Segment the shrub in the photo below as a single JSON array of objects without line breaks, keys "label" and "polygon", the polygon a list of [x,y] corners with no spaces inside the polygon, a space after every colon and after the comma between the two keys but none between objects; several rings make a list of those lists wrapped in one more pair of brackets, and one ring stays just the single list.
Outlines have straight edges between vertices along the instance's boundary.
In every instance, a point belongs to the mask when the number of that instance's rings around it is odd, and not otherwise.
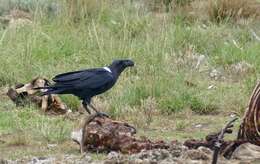
[{"label": "shrub", "polygon": [[185,105],[183,101],[179,99],[165,99],[167,98],[161,100],[159,106],[160,104],[160,108],[164,110],[163,112],[169,113],[181,111],[184,107],[184,105]]},{"label": "shrub", "polygon": [[182,110],[189,105],[188,102],[190,98],[190,95],[187,93],[175,93],[174,98],[170,97],[172,96],[166,97],[162,99],[161,100],[159,104],[160,108],[164,110],[163,112],[169,113],[181,111]]},{"label": "shrub", "polygon": [[213,105],[207,102],[205,102],[202,100],[196,97],[191,97],[190,101],[189,99],[189,104],[192,111],[199,114],[208,114],[216,111],[217,108]]}]

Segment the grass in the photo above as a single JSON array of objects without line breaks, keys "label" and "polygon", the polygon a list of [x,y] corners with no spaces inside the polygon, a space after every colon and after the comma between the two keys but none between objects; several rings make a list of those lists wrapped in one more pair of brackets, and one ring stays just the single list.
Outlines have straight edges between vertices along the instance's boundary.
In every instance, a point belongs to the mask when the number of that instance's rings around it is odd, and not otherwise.
[{"label": "grass", "polygon": [[[124,58],[133,59],[136,63],[135,68],[124,71],[114,88],[99,97],[95,102],[97,106],[106,111],[115,118],[128,121],[140,128],[140,135],[146,135],[153,138],[171,139],[173,138],[182,140],[191,137],[200,138],[209,132],[221,127],[228,117],[228,113],[234,112],[242,115],[246,107],[251,92],[258,79],[260,62],[259,57],[260,48],[259,42],[251,33],[252,28],[259,36],[259,20],[255,18],[246,24],[241,24],[226,18],[234,15],[224,15],[221,21],[211,21],[209,13],[205,13],[209,19],[203,21],[199,18],[189,17],[184,13],[173,9],[166,13],[150,11],[149,7],[136,2],[115,0],[111,1],[103,1],[97,4],[95,0],[89,0],[82,4],[67,4],[63,1],[56,1],[61,3],[61,7],[57,6],[49,8],[50,3],[41,4],[30,1],[31,7],[29,8],[34,18],[31,23],[15,28],[0,28],[0,87],[8,87],[19,82],[25,83],[37,76],[43,76],[49,79],[55,75],[63,72],[94,67],[102,67],[111,63],[113,59]],[[77,123],[60,117],[51,117],[40,114],[34,106],[17,108],[7,99],[2,96],[0,106],[0,136],[11,136],[15,138],[0,146],[0,150],[11,150],[16,145],[21,145],[12,158],[16,158],[29,154],[51,154],[53,151],[38,149],[34,151],[29,148],[50,143],[57,143],[59,149],[54,153],[60,153],[61,148],[70,149],[68,145],[70,132]],[[232,73],[231,66],[243,61],[252,65],[254,71],[242,75]],[[62,96],[63,101],[73,110],[77,110],[80,103],[77,98],[70,96]],[[221,70],[222,77],[216,80],[208,76],[213,69]],[[196,69],[197,57],[202,55],[206,56],[204,63]],[[210,124],[200,131],[192,126],[199,123]],[[185,1],[185,5],[180,1],[178,6],[186,9],[193,1]],[[165,130],[160,130],[161,125],[168,125]],[[29,147],[28,151],[22,151],[23,147]],[[77,154],[77,148],[73,148],[72,152]],[[83,6],[81,10],[75,10],[79,6]],[[235,19],[241,18],[234,14]],[[27,9],[26,5],[22,3],[23,7]],[[6,156],[11,157],[11,153]]]},{"label": "grass", "polygon": [[[209,24],[206,29],[202,29],[199,22],[190,25],[184,20],[173,17],[170,13],[164,20],[154,17],[153,13],[147,13],[144,15],[139,15],[131,14],[134,9],[130,6],[122,6],[115,8],[109,15],[106,10],[110,7],[108,3],[99,14],[99,18],[91,19],[87,22],[72,24],[66,24],[67,21],[62,21],[63,17],[57,17],[56,20],[46,22],[45,19],[36,19],[32,25],[17,29],[7,29],[0,31],[0,35],[5,33],[2,43],[1,50],[1,57],[2,68],[0,73],[2,85],[9,85],[19,82],[26,82],[36,76],[43,76],[50,78],[58,73],[80,69],[93,67],[97,67],[109,64],[113,59],[120,58],[132,58],[136,63],[136,69],[125,71],[115,88],[105,95],[112,106],[116,106],[121,109],[123,105],[140,106],[140,101],[145,99],[150,96],[155,97],[162,109],[160,110],[167,110],[168,106],[173,111],[177,110],[188,103],[196,103],[198,107],[204,110],[213,108],[204,108],[203,102],[208,106],[212,106],[219,103],[215,98],[214,94],[209,95],[209,99],[216,102],[202,101],[197,95],[202,95],[208,92],[207,87],[192,88],[185,86],[184,81],[196,79],[201,82],[197,85],[210,85],[211,79],[208,78],[206,73],[200,73],[197,71],[191,71],[192,67],[187,68],[186,62],[183,66],[178,61],[179,56],[190,62],[186,53],[191,45],[193,47],[191,55],[202,54],[207,56],[210,69],[216,67],[221,67],[225,69],[230,65],[241,61],[245,61],[253,65],[256,70],[258,66],[256,53],[260,50],[256,40],[253,39],[248,28],[244,27],[237,27],[231,24]],[[79,101],[70,98],[67,102],[74,107]],[[224,89],[216,94],[232,94]],[[242,50],[236,47],[233,42],[234,40],[243,48]],[[246,98],[251,91],[247,90]],[[228,83],[222,87],[228,87]],[[240,80],[247,80],[246,77]],[[128,9],[123,11],[123,7]],[[220,81],[215,84],[220,85]]]},{"label": "grass", "polygon": [[9,111],[1,110],[2,115],[0,116],[4,119],[1,120],[1,127],[0,132],[3,133],[11,133],[18,132],[17,136],[19,137],[23,137],[24,133],[19,133],[25,131],[29,131],[32,133],[26,133],[27,137],[24,138],[31,140],[30,139],[30,138],[35,139],[39,139],[46,142],[52,142],[59,141],[61,142],[69,138],[66,137],[69,135],[72,128],[70,121],[65,120],[62,118],[55,118],[47,117],[43,115],[39,114],[37,114],[39,111],[29,108],[24,108],[16,110],[13,111]]},{"label": "grass", "polygon": [[[0,157],[5,158],[7,157],[13,159],[23,157],[26,155],[38,155],[52,153],[53,150],[48,150],[47,147],[48,144],[57,144],[61,147],[66,147],[70,138],[70,134],[73,127],[73,122],[65,119],[62,117],[49,117],[39,113],[39,111],[34,107],[27,107],[15,109],[13,105],[10,109],[5,109],[1,108],[0,135],[0,140],[4,142],[0,144],[1,153]],[[54,152],[60,152],[61,150],[59,149]]]},{"label": "grass", "polygon": [[[13,106],[9,109],[1,109],[0,140],[0,152],[1,150],[0,158],[9,159],[31,158],[37,156],[56,156],[58,157],[65,154],[72,154],[80,157],[79,146],[70,140],[70,133],[72,129],[79,126],[79,121],[72,121],[63,118],[63,116],[58,117],[56,116],[46,116],[39,113],[36,108],[25,107],[17,109]],[[204,138],[209,133],[219,130],[229,118],[229,114],[215,115],[200,115],[192,113],[192,111],[187,109],[175,114],[169,115],[162,115],[156,112],[155,104],[151,106],[153,99],[149,98],[146,102],[142,102],[142,107],[152,109],[149,119],[146,112],[140,111],[126,111],[125,115],[121,116],[121,120],[127,121],[138,128],[138,132],[137,136],[141,137],[144,136],[148,137],[153,140],[164,140],[169,141],[176,140],[183,141],[192,138]],[[91,157],[95,160],[101,160],[105,158],[103,154],[90,153]],[[234,138],[235,134],[227,136],[229,139]],[[200,128],[195,126],[199,124],[203,125]],[[10,100],[4,100],[8,103],[11,103]],[[238,126],[238,121],[236,124],[236,129]],[[51,143],[55,147],[50,147]],[[83,116],[78,118],[80,121]],[[135,117],[137,113],[139,116]],[[191,119],[185,119],[187,118],[193,118]]]},{"label": "grass", "polygon": [[208,8],[209,15],[211,19],[218,22],[223,21],[230,19],[232,19],[236,20],[242,18],[254,17],[258,17],[260,13],[259,12],[259,4],[254,0],[210,0]]}]

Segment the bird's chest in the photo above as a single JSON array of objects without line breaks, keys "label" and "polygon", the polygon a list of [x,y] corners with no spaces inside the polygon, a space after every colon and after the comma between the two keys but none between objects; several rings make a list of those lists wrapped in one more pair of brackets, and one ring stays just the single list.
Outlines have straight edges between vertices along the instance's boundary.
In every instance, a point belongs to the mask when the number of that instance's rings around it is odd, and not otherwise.
[{"label": "bird's chest", "polygon": [[113,80],[113,81],[107,83],[101,87],[100,88],[101,91],[104,92],[112,88],[114,85],[116,81]]},{"label": "bird's chest", "polygon": [[100,94],[112,88],[114,85],[116,81],[113,80],[113,81],[108,82],[103,85],[99,87],[94,89],[94,92],[98,94]]}]

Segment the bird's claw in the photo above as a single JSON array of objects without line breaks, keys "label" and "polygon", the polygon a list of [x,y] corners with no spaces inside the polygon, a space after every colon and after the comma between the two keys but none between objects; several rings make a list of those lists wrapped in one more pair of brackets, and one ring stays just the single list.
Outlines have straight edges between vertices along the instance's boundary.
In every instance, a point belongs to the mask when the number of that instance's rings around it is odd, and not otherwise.
[{"label": "bird's claw", "polygon": [[91,113],[89,109],[87,108],[85,108],[85,109],[90,116],[91,114]]},{"label": "bird's claw", "polygon": [[126,125],[131,128],[132,128],[132,133],[134,134],[138,133],[137,132],[136,128],[128,124]]},{"label": "bird's claw", "polygon": [[109,115],[103,112],[97,112],[96,114],[97,116],[110,118]]}]

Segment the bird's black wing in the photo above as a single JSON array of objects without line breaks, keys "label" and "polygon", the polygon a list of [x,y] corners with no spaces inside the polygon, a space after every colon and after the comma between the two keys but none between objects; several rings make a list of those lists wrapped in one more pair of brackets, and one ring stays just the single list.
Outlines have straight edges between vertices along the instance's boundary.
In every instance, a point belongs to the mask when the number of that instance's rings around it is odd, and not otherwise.
[{"label": "bird's black wing", "polygon": [[108,72],[107,70],[101,69],[102,70],[94,71],[92,72],[90,76],[87,77],[89,78],[81,78],[79,83],[74,87],[78,88],[88,88],[92,89],[101,88],[108,84],[108,83],[112,83],[114,80],[112,73]]},{"label": "bird's black wing", "polygon": [[104,90],[102,89],[108,88],[112,86],[115,80],[115,79],[112,74],[106,70],[102,68],[96,68],[92,69],[89,69],[80,71],[70,72],[62,74],[56,75],[53,79],[55,82],[55,84],[46,87],[38,88],[39,89],[48,89],[42,93],[44,94],[42,95],[53,94],[66,94],[75,93],[81,90],[91,89]]},{"label": "bird's black wing", "polygon": [[92,70],[96,70],[94,69],[91,69],[87,70],[83,70],[71,72],[64,73],[56,75],[52,80],[55,82],[67,82],[80,79],[81,78],[83,73],[87,71],[91,72]]},{"label": "bird's black wing", "polygon": [[96,88],[101,87],[107,83],[108,83],[114,80],[112,74],[106,70],[105,70],[102,68],[98,68],[94,69],[91,69],[79,71],[64,73],[65,74],[60,74],[54,77],[53,80],[54,81],[56,82],[55,87],[71,87],[75,89],[88,88],[92,89]]}]

